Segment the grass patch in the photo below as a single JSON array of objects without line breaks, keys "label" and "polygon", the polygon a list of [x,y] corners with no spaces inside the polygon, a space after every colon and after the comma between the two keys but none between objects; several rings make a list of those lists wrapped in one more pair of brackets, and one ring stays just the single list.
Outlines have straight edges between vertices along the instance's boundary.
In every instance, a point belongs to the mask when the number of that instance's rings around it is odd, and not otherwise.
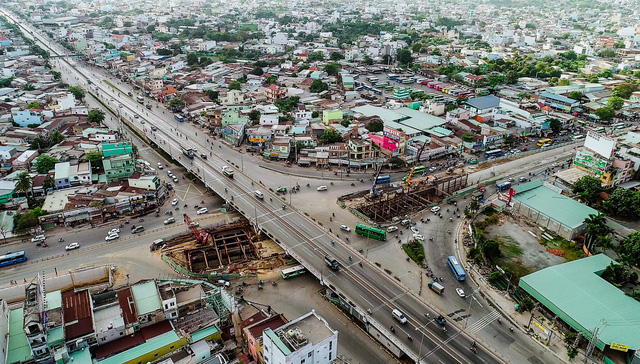
[{"label": "grass patch", "polygon": [[[500,244],[502,255],[498,260],[498,264],[507,270],[511,275],[512,281],[516,281],[520,278],[533,272],[534,271],[525,265],[520,258],[523,254],[523,250],[511,236],[504,236],[493,240]],[[506,282],[506,276],[505,278],[505,284]]]},{"label": "grass patch", "polygon": [[523,254],[523,250],[511,236],[501,237],[497,240],[500,244],[502,253],[506,256],[511,257],[520,256]]},{"label": "grass patch", "polygon": [[550,249],[561,250],[562,252],[562,257],[567,261],[571,261],[575,260],[580,259],[586,256],[584,252],[580,246],[575,244],[560,237],[555,237],[554,239],[545,241],[545,245]]},{"label": "grass patch", "polygon": [[412,260],[421,266],[425,257],[423,245],[417,240],[413,240],[415,241],[402,245],[403,249]]}]

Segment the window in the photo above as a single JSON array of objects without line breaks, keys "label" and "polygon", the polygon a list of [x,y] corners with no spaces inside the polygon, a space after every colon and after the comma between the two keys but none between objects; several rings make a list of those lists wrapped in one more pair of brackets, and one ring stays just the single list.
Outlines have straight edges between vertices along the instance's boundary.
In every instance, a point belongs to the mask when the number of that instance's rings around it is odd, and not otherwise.
[{"label": "window", "polygon": [[301,362],[299,363],[304,364],[305,363],[305,359],[301,359]]},{"label": "window", "polygon": [[155,353],[154,356],[154,357],[158,357],[159,353]]},{"label": "window", "polygon": [[330,341],[329,345],[329,349],[331,352],[332,348],[332,341]]},{"label": "window", "polygon": [[312,356],[312,352],[309,352],[308,354],[308,358],[310,358]]},{"label": "window", "polygon": [[174,349],[175,347],[176,346],[171,346],[170,349]]}]

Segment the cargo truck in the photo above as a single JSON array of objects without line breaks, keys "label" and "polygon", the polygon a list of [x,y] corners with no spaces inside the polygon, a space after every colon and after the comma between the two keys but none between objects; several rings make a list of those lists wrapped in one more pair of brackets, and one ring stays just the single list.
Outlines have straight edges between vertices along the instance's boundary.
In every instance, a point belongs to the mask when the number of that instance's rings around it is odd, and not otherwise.
[{"label": "cargo truck", "polygon": [[434,281],[433,281],[429,283],[428,282],[428,287],[435,292],[440,295],[444,292],[445,288],[440,284]]},{"label": "cargo truck", "polygon": [[336,271],[339,270],[340,265],[338,261],[336,259],[329,255],[326,255],[325,258],[324,257],[326,263],[331,269]]},{"label": "cargo truck", "polygon": [[183,154],[189,158],[192,159],[194,158],[194,153],[192,149],[184,148],[186,147],[181,147],[182,151]]}]

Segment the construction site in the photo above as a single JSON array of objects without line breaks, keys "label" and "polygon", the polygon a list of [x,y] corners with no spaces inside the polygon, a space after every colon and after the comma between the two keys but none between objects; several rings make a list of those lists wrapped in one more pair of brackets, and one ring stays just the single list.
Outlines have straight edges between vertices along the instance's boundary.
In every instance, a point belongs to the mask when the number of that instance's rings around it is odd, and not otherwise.
[{"label": "construction site", "polygon": [[189,228],[189,233],[175,236],[152,243],[150,250],[156,251],[177,270],[184,274],[195,274],[207,276],[234,275],[248,275],[258,273],[262,270],[270,270],[275,267],[283,265],[286,261],[283,251],[275,244],[262,235],[256,233],[248,221],[244,219],[240,219],[230,222],[222,222],[202,229],[188,217],[185,213],[183,217],[186,224]]},{"label": "construction site", "polygon": [[378,224],[387,223],[423,210],[434,204],[438,203],[463,188],[467,187],[468,175],[462,165],[449,167],[446,172],[432,175],[425,175],[414,179],[415,166],[402,182],[391,183],[384,185],[380,182],[380,171],[378,171],[370,189],[342,196],[338,198],[341,204],[357,214],[361,215]]}]

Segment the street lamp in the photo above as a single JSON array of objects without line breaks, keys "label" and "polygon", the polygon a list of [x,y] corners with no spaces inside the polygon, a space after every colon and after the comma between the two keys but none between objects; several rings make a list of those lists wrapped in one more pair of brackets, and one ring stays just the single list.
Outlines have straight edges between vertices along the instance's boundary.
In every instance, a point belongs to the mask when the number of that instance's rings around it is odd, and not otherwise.
[{"label": "street lamp", "polygon": [[483,307],[477,300],[474,295],[475,295],[475,293],[481,289],[477,288],[470,296],[469,294],[469,305],[467,311],[467,315],[464,328],[466,329],[467,328],[468,320],[470,316],[470,310],[472,301],[474,301],[475,300],[477,304],[481,307]]}]

